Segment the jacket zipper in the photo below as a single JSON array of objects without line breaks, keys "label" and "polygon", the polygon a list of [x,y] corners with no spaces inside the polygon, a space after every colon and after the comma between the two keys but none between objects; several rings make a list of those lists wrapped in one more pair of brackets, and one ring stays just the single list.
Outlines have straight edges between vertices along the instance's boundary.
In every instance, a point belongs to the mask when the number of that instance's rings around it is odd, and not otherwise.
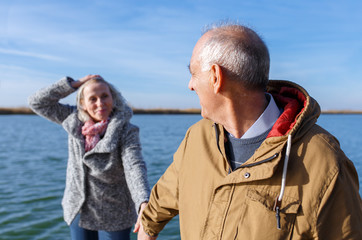
[{"label": "jacket zipper", "polygon": [[[280,153],[275,153],[274,155],[264,160],[249,164],[245,165],[241,165],[235,169],[234,170],[234,171],[240,168],[251,167],[267,162],[272,160],[278,156],[279,154]],[[217,128],[217,124],[215,122],[213,125],[215,131],[216,141],[217,146],[220,153],[223,155],[221,149],[219,145],[219,133]],[[227,156],[224,156],[227,161],[229,168],[228,174],[230,174],[232,171],[230,164],[226,157]]]},{"label": "jacket zipper", "polygon": [[280,153],[275,153],[274,155],[266,159],[253,163],[245,165],[241,165],[234,170],[234,171],[240,168],[251,167],[262,164],[263,163],[270,161],[277,157],[279,154]]}]

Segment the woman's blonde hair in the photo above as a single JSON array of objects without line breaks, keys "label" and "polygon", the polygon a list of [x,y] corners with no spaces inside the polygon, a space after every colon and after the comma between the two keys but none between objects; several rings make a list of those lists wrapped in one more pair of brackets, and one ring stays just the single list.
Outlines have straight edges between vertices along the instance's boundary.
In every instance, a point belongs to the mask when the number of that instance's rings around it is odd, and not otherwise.
[{"label": "woman's blonde hair", "polygon": [[92,83],[103,83],[107,85],[109,89],[112,96],[113,102],[113,109],[111,114],[117,111],[124,111],[126,103],[125,99],[123,98],[121,94],[114,86],[103,79],[101,78],[94,78],[90,80],[80,86],[78,90],[76,100],[78,113],[78,117],[80,121],[85,122],[90,119],[90,117],[88,113],[84,110],[82,106],[82,102],[84,99],[84,95],[83,93],[86,86]]}]

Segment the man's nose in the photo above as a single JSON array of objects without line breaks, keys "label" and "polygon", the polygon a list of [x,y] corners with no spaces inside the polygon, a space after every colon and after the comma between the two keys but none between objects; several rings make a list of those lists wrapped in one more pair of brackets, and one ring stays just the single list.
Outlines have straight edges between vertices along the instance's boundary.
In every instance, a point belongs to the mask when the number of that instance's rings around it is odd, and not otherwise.
[{"label": "man's nose", "polygon": [[191,91],[194,91],[192,77],[189,82],[188,87]]}]

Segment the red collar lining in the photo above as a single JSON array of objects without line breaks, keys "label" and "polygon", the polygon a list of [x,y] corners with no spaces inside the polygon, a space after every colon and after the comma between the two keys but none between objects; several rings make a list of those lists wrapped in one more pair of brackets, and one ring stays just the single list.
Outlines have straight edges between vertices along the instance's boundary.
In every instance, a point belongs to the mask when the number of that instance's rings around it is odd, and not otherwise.
[{"label": "red collar lining", "polygon": [[272,93],[273,96],[278,106],[284,109],[283,113],[281,115],[276,122],[267,137],[271,137],[282,136],[288,133],[294,126],[296,122],[298,117],[303,111],[305,107],[306,103],[306,96],[299,90],[295,88],[287,87],[282,87],[278,93]]}]

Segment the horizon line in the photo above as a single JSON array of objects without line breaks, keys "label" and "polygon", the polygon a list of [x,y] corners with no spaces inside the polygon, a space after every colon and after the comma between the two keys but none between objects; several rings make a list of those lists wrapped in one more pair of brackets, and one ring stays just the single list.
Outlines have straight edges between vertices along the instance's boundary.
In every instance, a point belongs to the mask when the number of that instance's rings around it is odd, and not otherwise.
[{"label": "horizon line", "polygon": [[[145,108],[147,109],[141,108],[132,108],[134,114],[201,114],[201,109],[197,108],[188,108],[184,109],[172,108]],[[0,107],[0,115],[26,114],[29,115],[36,114],[28,107]],[[362,114],[362,110],[348,110],[344,109],[346,110],[321,110],[321,114]]]}]

